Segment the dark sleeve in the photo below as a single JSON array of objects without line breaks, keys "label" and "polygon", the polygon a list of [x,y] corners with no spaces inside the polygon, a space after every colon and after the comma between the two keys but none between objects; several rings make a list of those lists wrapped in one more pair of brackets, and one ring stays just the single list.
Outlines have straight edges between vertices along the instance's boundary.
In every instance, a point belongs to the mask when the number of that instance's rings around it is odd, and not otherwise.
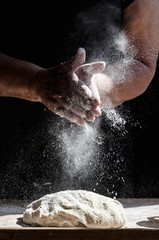
[{"label": "dark sleeve", "polygon": [[134,3],[134,0],[123,0],[123,9],[127,8],[133,1]]}]

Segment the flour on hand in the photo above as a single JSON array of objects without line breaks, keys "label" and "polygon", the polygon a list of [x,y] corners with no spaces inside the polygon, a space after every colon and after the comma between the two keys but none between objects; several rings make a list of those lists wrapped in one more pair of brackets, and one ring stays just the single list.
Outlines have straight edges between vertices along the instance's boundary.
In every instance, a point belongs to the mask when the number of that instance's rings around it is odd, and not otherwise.
[{"label": "flour on hand", "polygon": [[23,222],[32,225],[36,226],[61,227],[76,227],[99,228],[120,228],[126,226],[126,218],[124,209],[120,202],[111,198],[100,195],[96,193],[84,190],[67,190],[52,194],[48,194],[37,200],[28,205],[24,212],[23,217]]}]

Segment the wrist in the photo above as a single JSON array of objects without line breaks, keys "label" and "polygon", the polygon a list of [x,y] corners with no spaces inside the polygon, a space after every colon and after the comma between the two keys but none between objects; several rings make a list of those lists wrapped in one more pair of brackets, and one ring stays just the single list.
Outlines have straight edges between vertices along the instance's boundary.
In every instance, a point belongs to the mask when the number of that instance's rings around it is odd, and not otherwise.
[{"label": "wrist", "polygon": [[0,96],[8,97],[12,97],[19,98],[31,101],[38,101],[38,98],[36,88],[37,77],[36,76],[41,69],[42,68],[37,65],[21,60],[10,57],[4,54],[0,54]]},{"label": "wrist", "polygon": [[34,69],[30,69],[30,74],[28,70],[28,75],[26,70],[26,76],[21,78],[22,80],[19,79],[19,82],[18,80],[14,83],[16,87],[14,88],[14,84],[13,87],[14,91],[13,92],[13,97],[21,98],[27,100],[36,102],[41,100],[40,99],[38,93],[38,87],[39,77],[41,70],[41,68],[37,66],[36,68],[36,66],[32,68]]},{"label": "wrist", "polygon": [[48,69],[41,68],[39,69],[38,69],[35,75],[33,84],[32,85],[32,91],[31,89],[32,97],[32,101],[41,102],[42,102],[42,95],[44,94],[42,94],[44,90],[44,85],[45,79],[46,81],[49,77],[49,73]]}]

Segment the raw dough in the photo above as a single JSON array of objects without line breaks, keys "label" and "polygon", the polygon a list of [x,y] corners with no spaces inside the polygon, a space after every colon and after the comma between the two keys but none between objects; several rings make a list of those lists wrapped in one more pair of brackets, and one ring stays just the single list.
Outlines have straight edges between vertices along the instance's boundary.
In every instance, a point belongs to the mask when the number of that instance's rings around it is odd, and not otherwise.
[{"label": "raw dough", "polygon": [[63,191],[52,194],[48,194],[37,200],[28,205],[24,212],[23,217],[23,222],[36,226],[37,225],[42,226],[65,227],[77,227],[100,228],[118,228],[126,226],[126,221],[125,212],[123,207],[118,201],[93,192],[88,191],[84,190],[66,190],[68,191]]}]

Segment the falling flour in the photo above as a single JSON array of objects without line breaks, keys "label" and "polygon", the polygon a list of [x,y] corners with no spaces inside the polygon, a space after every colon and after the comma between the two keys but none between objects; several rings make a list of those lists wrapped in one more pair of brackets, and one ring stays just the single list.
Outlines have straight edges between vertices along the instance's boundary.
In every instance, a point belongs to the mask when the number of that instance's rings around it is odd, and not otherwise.
[{"label": "falling flour", "polygon": [[75,128],[77,127],[71,127],[70,131],[63,131],[60,137],[61,140],[63,145],[63,150],[66,154],[66,159],[64,159],[64,165],[66,166],[65,170],[71,175],[74,175],[80,171],[84,171],[92,165],[94,161],[93,156],[96,146],[97,133],[97,129],[94,127],[87,125],[82,128],[78,129]]},{"label": "falling flour", "polygon": [[[122,174],[124,162],[124,156],[122,156],[123,146],[120,146],[121,138],[127,134],[126,126],[127,120],[126,114],[121,113],[118,108],[113,108],[109,109],[103,109],[102,114],[104,117],[104,121],[108,123],[107,130],[101,128],[103,118],[99,117],[94,123],[89,123],[84,127],[78,127],[71,123],[69,127],[64,126],[58,132],[57,136],[60,147],[59,148],[59,155],[61,159],[62,170],[61,179],[64,175],[67,182],[71,182],[71,187],[74,187],[74,181],[84,181],[86,182],[92,174],[96,179],[96,183],[90,182],[90,186],[94,184],[93,191],[97,191],[103,179],[109,179],[109,187],[111,182],[112,184],[111,190],[106,184],[105,191],[108,195],[112,194],[116,198],[118,189],[116,189],[114,182],[121,182],[123,185],[125,180]],[[125,81],[125,77],[127,66],[133,64],[134,49],[131,46],[123,31],[120,31],[120,27],[116,25],[105,11],[112,12],[118,18],[120,14],[120,9],[110,4],[101,3],[96,5],[96,8],[89,9],[88,12],[83,12],[77,17],[77,21],[81,24],[77,25],[78,32],[82,31],[82,35],[87,36],[88,42],[86,45],[86,50],[91,53],[87,60],[89,62],[104,60],[111,78],[114,82],[114,84]],[[97,26],[101,26],[99,34],[96,34]],[[109,31],[112,38],[106,41]],[[118,67],[113,67],[116,62]],[[94,34],[92,40],[92,33],[96,33]],[[102,153],[106,150],[106,154]],[[101,171],[96,171],[97,168]]]}]

